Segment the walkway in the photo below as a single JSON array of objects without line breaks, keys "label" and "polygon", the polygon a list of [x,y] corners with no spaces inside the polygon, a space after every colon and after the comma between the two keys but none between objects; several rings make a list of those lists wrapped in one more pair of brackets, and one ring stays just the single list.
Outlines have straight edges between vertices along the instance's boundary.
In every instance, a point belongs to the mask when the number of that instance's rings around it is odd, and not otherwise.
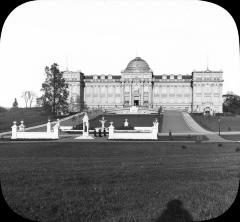
[{"label": "walkway", "polygon": [[182,116],[184,120],[189,127],[194,132],[198,134],[205,134],[208,138],[209,140],[206,142],[228,142],[231,140],[227,140],[218,135],[218,132],[215,132],[209,131],[200,126],[191,116],[190,114],[186,112],[182,112]]},{"label": "walkway", "polygon": [[182,116],[182,112],[173,110],[168,110],[163,113],[163,120],[162,129],[162,133],[169,133],[170,130],[173,133],[183,133],[185,134],[192,133],[196,132],[191,129],[183,118]]},{"label": "walkway", "polygon": [[[185,112],[169,110],[168,110],[163,113],[163,116],[162,135],[166,135],[171,129],[172,134],[175,135],[184,135],[188,134],[201,135],[205,135],[207,136],[209,140],[205,142],[230,142],[230,140],[223,139],[223,138],[218,135],[218,132],[213,132],[206,130],[199,125],[190,115],[189,113]],[[230,134],[229,132],[222,132],[222,134]],[[231,134],[233,134],[237,132],[235,132],[231,132]],[[237,141],[232,141],[235,142]]]}]

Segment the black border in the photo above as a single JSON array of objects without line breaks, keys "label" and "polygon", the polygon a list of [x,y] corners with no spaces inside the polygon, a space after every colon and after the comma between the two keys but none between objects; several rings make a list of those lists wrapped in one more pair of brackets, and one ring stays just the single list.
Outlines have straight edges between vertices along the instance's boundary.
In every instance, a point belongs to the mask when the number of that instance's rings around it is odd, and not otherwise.
[{"label": "black border", "polygon": [[[240,221],[240,180],[239,183],[239,187],[237,195],[235,200],[231,207],[223,214],[216,218],[211,219],[206,221]],[[234,20],[237,26],[237,27],[239,31],[240,23],[240,14],[239,10],[238,1],[234,0],[233,1],[227,0],[212,0],[208,1],[204,1],[207,2],[213,3],[215,4],[222,7],[223,8],[227,11],[228,11]],[[33,221],[24,218],[19,215],[18,215],[13,211],[11,209],[6,202],[3,196],[2,192],[0,192],[0,220],[3,221]],[[0,22],[1,32],[2,34],[2,28],[6,19],[11,12],[20,5],[32,1],[22,0],[11,0],[7,1],[1,1],[0,4],[0,13],[1,17]]]}]

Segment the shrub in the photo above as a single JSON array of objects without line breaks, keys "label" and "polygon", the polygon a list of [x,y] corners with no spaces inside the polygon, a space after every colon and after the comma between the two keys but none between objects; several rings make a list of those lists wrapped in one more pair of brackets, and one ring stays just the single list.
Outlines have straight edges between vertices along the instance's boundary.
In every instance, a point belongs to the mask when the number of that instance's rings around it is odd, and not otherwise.
[{"label": "shrub", "polygon": [[3,107],[0,107],[0,113],[8,111],[7,110],[7,109]]},{"label": "shrub", "polygon": [[226,116],[233,116],[233,113],[231,112],[224,112],[223,115]]},{"label": "shrub", "polygon": [[218,147],[222,147],[222,143],[220,143],[219,142]]},{"label": "shrub", "polygon": [[182,149],[186,149],[187,147],[184,145],[182,145]]},{"label": "shrub", "polygon": [[196,143],[201,143],[202,141],[202,135],[197,135],[196,138]]},{"label": "shrub", "polygon": [[235,151],[238,152],[240,152],[240,147],[237,147]]}]

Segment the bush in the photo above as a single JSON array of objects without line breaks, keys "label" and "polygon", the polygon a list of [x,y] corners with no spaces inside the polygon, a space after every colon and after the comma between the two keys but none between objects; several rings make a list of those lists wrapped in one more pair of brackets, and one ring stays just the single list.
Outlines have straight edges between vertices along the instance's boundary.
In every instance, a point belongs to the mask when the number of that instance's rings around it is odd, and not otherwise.
[{"label": "bush", "polygon": [[233,113],[231,112],[224,112],[223,115],[226,116],[233,116]]},{"label": "bush", "polygon": [[240,147],[237,147],[235,151],[238,152],[240,152]]},{"label": "bush", "polygon": [[218,147],[222,147],[222,143],[220,143],[219,142]]},{"label": "bush", "polygon": [[197,143],[201,143],[201,142],[203,139],[202,135],[197,135],[196,137],[196,141]]},{"label": "bush", "polygon": [[8,110],[6,108],[2,107],[0,107],[0,113],[6,112]]}]

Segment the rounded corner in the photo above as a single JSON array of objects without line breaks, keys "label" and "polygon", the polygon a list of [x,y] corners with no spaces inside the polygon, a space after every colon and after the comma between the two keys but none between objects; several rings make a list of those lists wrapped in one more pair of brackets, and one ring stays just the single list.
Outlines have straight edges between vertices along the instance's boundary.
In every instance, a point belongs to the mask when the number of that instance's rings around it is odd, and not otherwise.
[{"label": "rounded corner", "polygon": [[13,7],[13,8],[10,12],[6,17],[3,23],[1,30],[1,35],[2,37],[2,33],[3,31],[5,25],[6,27],[6,22],[13,14],[17,9],[18,11],[20,7],[21,8],[26,5],[32,4],[34,2],[35,4],[36,0],[30,0],[26,2],[24,2],[22,3],[17,6]]},{"label": "rounded corner", "polygon": [[236,22],[234,18],[230,12],[225,8],[224,7],[224,6],[216,4],[218,3],[213,2],[205,1],[206,4],[212,4],[210,5],[214,6],[219,9],[223,12],[230,18],[231,18],[232,22],[233,21],[236,28],[238,31],[238,27]]},{"label": "rounded corner", "polygon": [[7,219],[11,219],[12,217],[16,219],[17,218],[26,220],[27,218],[28,220],[30,219],[19,214],[13,209],[12,209],[7,201],[4,196],[1,181],[0,183],[0,199],[5,211]]}]

